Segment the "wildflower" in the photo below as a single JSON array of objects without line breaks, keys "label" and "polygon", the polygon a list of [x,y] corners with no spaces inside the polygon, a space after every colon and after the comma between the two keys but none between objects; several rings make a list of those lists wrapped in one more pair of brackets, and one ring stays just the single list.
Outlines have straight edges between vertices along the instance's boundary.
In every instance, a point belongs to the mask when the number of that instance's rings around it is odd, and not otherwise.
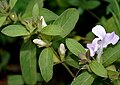
[{"label": "wildflower", "polygon": [[92,30],[92,32],[99,38],[95,38],[92,42],[91,44],[87,44],[87,47],[90,51],[90,55],[92,58],[95,54],[96,52],[98,55],[98,59],[100,59],[100,57],[103,53],[103,48],[106,48],[109,44],[113,44],[114,45],[118,42],[119,38],[119,36],[114,33],[116,32],[106,33],[106,32],[104,28],[100,25],[96,25]]},{"label": "wildflower", "polygon": [[43,47],[47,45],[43,40],[39,39],[35,39],[32,41],[36,44],[38,45],[36,46],[40,47],[38,48]]},{"label": "wildflower", "polygon": [[101,41],[98,43],[101,44],[102,47],[105,48],[107,47],[107,45],[111,44],[115,45],[118,41],[119,40],[119,36],[115,34],[115,32],[110,33],[106,33],[104,28],[100,25],[95,26],[92,30],[92,32],[97,36],[99,37],[97,38],[101,39],[97,41]]}]

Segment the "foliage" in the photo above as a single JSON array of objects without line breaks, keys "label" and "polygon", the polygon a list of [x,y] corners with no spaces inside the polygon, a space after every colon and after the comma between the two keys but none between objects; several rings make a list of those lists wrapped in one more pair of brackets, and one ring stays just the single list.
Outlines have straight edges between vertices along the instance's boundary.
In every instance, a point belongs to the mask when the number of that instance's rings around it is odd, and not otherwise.
[{"label": "foliage", "polygon": [[[34,85],[36,84],[41,85],[51,83],[57,79],[55,74],[56,68],[60,65],[64,66],[69,74],[72,76],[72,80],[67,83],[65,83],[63,79],[58,83],[65,85],[95,85],[96,83],[99,85],[120,85],[120,76],[119,78],[120,71],[119,64],[120,54],[119,50],[120,46],[119,40],[114,46],[110,45],[105,49],[104,48],[103,53],[101,56],[101,62],[96,61],[98,56],[90,57],[90,53],[88,49],[86,51],[86,44],[90,43],[95,36],[89,30],[85,37],[79,36],[73,32],[77,32],[75,28],[77,23],[81,17],[86,11],[96,18],[97,18],[98,22],[95,22],[104,26],[107,32],[114,32],[120,36],[120,13],[119,0],[115,0],[103,1],[108,4],[106,8],[106,14],[111,14],[110,18],[106,18],[104,14],[100,18],[90,11],[95,9],[101,5],[101,1],[97,0],[56,0],[54,3],[54,0],[49,0],[49,6],[52,2],[53,6],[57,3],[59,7],[56,13],[43,6],[46,4],[43,0],[27,0],[25,5],[20,11],[18,3],[24,3],[24,0],[0,0],[0,26],[1,32],[0,37],[3,42],[5,37],[9,40],[5,42],[16,43],[18,38],[20,42],[19,41],[20,48],[18,49],[19,53],[17,58],[19,59],[20,65],[20,70],[19,74],[13,74],[7,75],[8,79],[7,81],[9,85],[18,84],[23,84]],[[11,57],[10,53],[2,48],[0,48],[0,72],[7,70],[7,66]],[[59,68],[59,73],[61,73],[61,68]],[[64,74],[62,76],[66,78]],[[61,47],[61,43],[63,44]],[[82,31],[82,29],[79,30]],[[87,26],[87,21],[86,24]]]}]

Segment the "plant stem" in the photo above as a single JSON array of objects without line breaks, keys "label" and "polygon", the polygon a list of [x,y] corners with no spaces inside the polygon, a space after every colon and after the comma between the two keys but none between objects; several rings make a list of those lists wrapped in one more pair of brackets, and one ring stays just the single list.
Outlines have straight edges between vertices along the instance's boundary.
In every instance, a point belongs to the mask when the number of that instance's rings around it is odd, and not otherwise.
[{"label": "plant stem", "polygon": [[65,63],[62,63],[62,64],[68,71],[73,78],[75,78],[75,76]]},{"label": "plant stem", "polygon": [[53,51],[58,58],[61,63],[68,71],[73,78],[75,78],[75,76],[65,63],[60,60],[58,55],[55,50],[51,47]]},{"label": "plant stem", "polygon": [[86,9],[88,12],[98,20],[100,20],[100,18],[90,11],[91,10]]}]

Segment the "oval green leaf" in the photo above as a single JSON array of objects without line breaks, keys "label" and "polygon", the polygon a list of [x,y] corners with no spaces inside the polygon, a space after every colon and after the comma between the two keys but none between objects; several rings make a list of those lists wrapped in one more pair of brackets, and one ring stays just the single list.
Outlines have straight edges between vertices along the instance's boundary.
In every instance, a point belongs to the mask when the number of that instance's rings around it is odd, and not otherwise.
[{"label": "oval green leaf", "polygon": [[64,37],[68,35],[73,29],[77,22],[79,18],[79,11],[73,8],[70,8],[68,9],[61,14],[54,22],[53,24],[58,25],[59,25],[63,28],[64,32],[62,35],[62,37]]},{"label": "oval green leaf", "polygon": [[37,3],[33,6],[33,8],[32,13],[33,17],[38,17],[39,15],[39,7]]},{"label": "oval green leaf", "polygon": [[62,35],[62,33],[64,33],[63,29],[61,29],[63,28],[58,25],[49,25],[45,27],[41,30],[41,33],[48,35],[49,35],[53,36]]},{"label": "oval green leaf", "polygon": [[58,15],[51,11],[45,8],[40,8],[39,12],[40,10],[40,16],[44,16],[46,22],[53,21],[51,20],[56,20],[58,17]]},{"label": "oval green leaf", "polygon": [[67,40],[66,38],[66,44],[68,48],[71,52],[77,56],[79,56],[80,53],[84,53],[85,55],[86,52],[84,48],[80,43],[73,39],[68,38]]},{"label": "oval green leaf", "polygon": [[46,48],[44,49],[43,49],[39,57],[39,66],[41,73],[42,76],[45,81],[47,82],[52,78],[53,74],[53,50],[52,52],[51,48]]},{"label": "oval green leaf", "polygon": [[28,31],[27,32],[26,28],[21,25],[10,25],[8,26],[4,28],[3,28],[1,32],[6,35],[11,37],[15,37],[20,36],[30,35]]},{"label": "oval green leaf", "polygon": [[119,51],[120,47],[120,41],[117,45],[107,48],[104,52],[102,58],[103,56],[103,65],[106,66],[110,65],[111,64],[116,61],[116,60],[120,58],[120,49]]},{"label": "oval green leaf", "polygon": [[97,75],[103,77],[107,77],[107,71],[102,64],[97,62],[98,61],[93,60],[95,61],[92,61],[89,65],[92,71]]},{"label": "oval green leaf", "polygon": [[23,77],[27,85],[28,84],[32,84],[32,85],[36,84],[37,78],[36,63],[36,46],[30,41],[25,42],[27,43],[23,43],[23,44],[20,51],[20,63],[22,74]]},{"label": "oval green leaf", "polygon": [[84,72],[82,73],[73,81],[71,85],[91,85],[93,82],[95,78],[94,76],[87,72]]}]

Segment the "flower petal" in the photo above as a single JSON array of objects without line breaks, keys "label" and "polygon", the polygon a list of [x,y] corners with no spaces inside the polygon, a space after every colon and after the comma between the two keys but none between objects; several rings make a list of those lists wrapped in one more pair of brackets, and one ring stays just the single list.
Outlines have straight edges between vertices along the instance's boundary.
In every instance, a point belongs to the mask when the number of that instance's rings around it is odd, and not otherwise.
[{"label": "flower petal", "polygon": [[94,51],[94,47],[93,44],[87,44],[87,47],[90,51],[90,56],[93,57],[94,56],[96,51]]},{"label": "flower petal", "polygon": [[99,48],[100,46],[98,43],[100,39],[101,38],[95,38],[91,44],[87,44],[87,47],[90,51],[90,56],[93,57]]},{"label": "flower petal", "polygon": [[105,38],[106,33],[105,29],[100,25],[95,25],[97,26],[93,27],[92,32],[102,40],[103,40],[104,36]]},{"label": "flower petal", "polygon": [[46,27],[47,25],[43,16],[41,16],[40,19],[42,23],[42,28]]},{"label": "flower petal", "polygon": [[119,36],[117,35],[113,32],[111,33],[107,33],[104,39],[103,46],[105,49],[107,46],[107,45],[112,43],[113,45],[117,43],[119,39]]},{"label": "flower petal", "polygon": [[92,43],[94,46],[94,51],[97,51],[98,50],[100,46],[99,42],[100,40],[100,38],[95,38],[92,42]]},{"label": "flower petal", "polygon": [[119,38],[120,37],[113,32],[114,37],[113,38],[111,41],[112,44],[114,45],[118,42]]}]

